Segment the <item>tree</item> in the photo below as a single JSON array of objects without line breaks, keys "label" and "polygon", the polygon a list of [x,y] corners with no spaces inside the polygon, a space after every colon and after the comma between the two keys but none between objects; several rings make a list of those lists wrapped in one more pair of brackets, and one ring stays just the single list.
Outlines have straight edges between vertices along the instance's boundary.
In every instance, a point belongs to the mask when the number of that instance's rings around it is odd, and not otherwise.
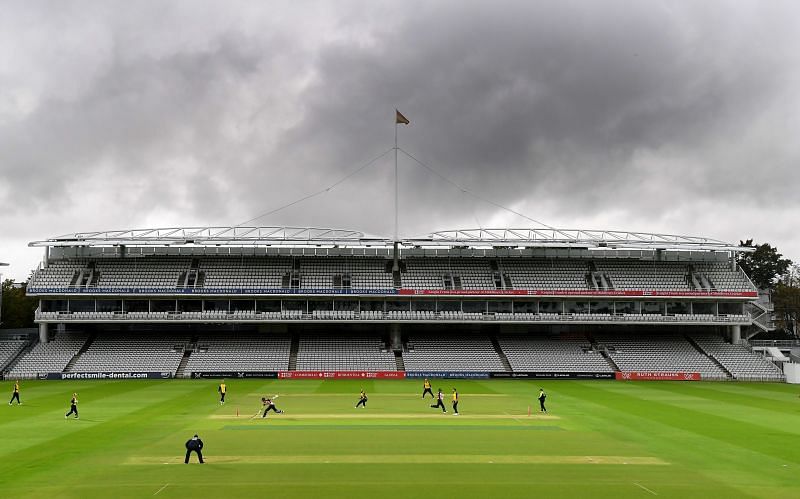
[{"label": "tree", "polygon": [[800,287],[789,285],[779,282],[776,287],[772,297],[775,314],[775,320],[778,327],[795,334],[797,334],[796,328],[798,319],[800,319]]},{"label": "tree", "polygon": [[14,287],[14,282],[10,279],[6,279],[2,284],[2,307],[1,312],[2,328],[28,328],[35,327],[34,318],[35,309],[38,305],[38,300],[34,298],[26,296],[25,286],[19,287]]},{"label": "tree", "polygon": [[755,248],[755,252],[742,252],[738,254],[737,260],[739,265],[745,272],[759,289],[773,289],[777,279],[786,274],[792,262],[791,260],[782,258],[782,254],[778,253],[777,248],[773,248],[770,244],[766,243],[754,246],[752,238],[745,241],[740,241],[740,247],[746,247]]}]

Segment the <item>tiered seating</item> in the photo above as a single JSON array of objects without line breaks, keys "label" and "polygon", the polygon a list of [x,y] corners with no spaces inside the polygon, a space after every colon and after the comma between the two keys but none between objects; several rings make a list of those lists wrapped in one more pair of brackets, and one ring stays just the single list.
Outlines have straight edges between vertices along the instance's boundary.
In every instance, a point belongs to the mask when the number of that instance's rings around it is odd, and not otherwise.
[{"label": "tiered seating", "polygon": [[762,381],[783,381],[785,377],[781,370],[774,364],[760,355],[749,350],[741,345],[735,345],[725,342],[720,336],[706,335],[692,337],[698,345],[727,369],[736,378],[741,380]]},{"label": "tiered seating", "polygon": [[296,362],[296,370],[345,370],[390,371],[396,370],[396,362],[393,352],[387,351],[381,338],[375,335],[366,335],[350,334],[312,335],[300,336]]},{"label": "tiered seating", "polygon": [[28,342],[24,340],[2,340],[0,343],[0,370],[4,369],[8,363],[16,357],[22,349],[24,349]]},{"label": "tiered seating", "polygon": [[598,271],[604,272],[610,277],[615,289],[620,290],[677,290],[686,291],[691,290],[686,277],[689,269],[686,264],[670,262],[648,262],[633,260],[597,260],[595,264]]},{"label": "tiered seating", "polygon": [[460,336],[454,335],[445,337],[432,337],[422,336],[410,338],[407,343],[407,348],[403,355],[405,369],[409,371],[461,371],[500,372],[505,371],[502,361],[496,352],[489,338],[482,336]]},{"label": "tiered seating", "polygon": [[93,372],[97,371],[120,372],[134,371],[151,372],[175,372],[184,354],[184,346],[188,341],[188,337],[176,335],[150,334],[134,334],[124,335],[111,333],[97,337],[87,350],[80,356],[75,364],[70,368],[68,372]]},{"label": "tiered seating", "polygon": [[[53,261],[48,268],[39,269],[31,282],[31,288],[69,287],[74,275],[93,264],[98,277],[96,288],[144,288],[167,289],[179,286],[178,277],[190,270],[194,259],[202,276],[198,285],[205,288],[230,289],[240,288],[277,289],[287,286],[284,276],[293,273],[300,278],[299,289],[331,289],[339,286],[333,278],[337,275],[349,275],[350,289],[388,289],[393,287],[392,273],[386,272],[388,259],[373,257],[346,257],[213,256],[192,258],[181,256],[147,256],[149,257],[78,259]],[[506,258],[499,259],[497,272],[511,279],[503,284],[518,289],[559,290],[593,290],[586,280],[592,261],[597,269],[608,277],[615,290],[695,291],[691,272],[704,274],[717,291],[753,291],[753,287],[740,271],[733,271],[724,263],[706,263],[662,262],[627,259],[552,259]],[[444,289],[450,287],[467,290],[492,290],[496,287],[491,266],[493,260],[482,258],[415,257],[403,258],[402,287],[414,289]]]},{"label": "tiered seating", "polygon": [[308,258],[300,259],[301,288],[324,289],[334,288],[334,275],[348,274],[350,278],[350,289],[388,289],[393,287],[392,274],[386,272],[386,259],[357,257],[349,258],[327,257],[329,258]]},{"label": "tiered seating", "polygon": [[59,333],[50,343],[40,343],[36,345],[17,362],[9,372],[9,377],[24,378],[34,377],[39,373],[62,372],[65,367],[84,345],[88,337],[85,333]]},{"label": "tiered seating", "polygon": [[205,371],[242,371],[246,372],[263,371],[283,371],[288,369],[291,341],[289,336],[276,334],[237,333],[232,335],[219,335],[209,334],[201,336],[197,343],[197,348],[191,353],[185,368],[186,373]]},{"label": "tiered seating", "polygon": [[69,260],[56,260],[51,262],[47,268],[41,268],[33,275],[29,285],[31,287],[67,287],[75,273],[86,266],[86,260],[80,259],[71,259]]},{"label": "tiered seating", "polygon": [[595,340],[601,348],[607,348],[609,354],[612,359],[622,371],[695,372],[699,372],[704,379],[727,379],[726,374],[706,356],[697,351],[683,336],[676,334],[652,335],[648,336],[603,334],[595,336]]},{"label": "tiered seating", "polygon": [[213,288],[259,288],[276,289],[282,287],[282,276],[291,269],[292,262],[290,258],[266,257],[205,257],[199,259],[198,270],[205,273],[204,278],[204,287]]},{"label": "tiered seating", "polygon": [[591,345],[588,339],[565,339],[539,338],[516,335],[500,335],[498,341],[511,366],[514,371],[567,372],[613,372],[612,368],[599,352],[591,350]]},{"label": "tiered seating", "polygon": [[514,289],[582,290],[589,289],[586,278],[588,267],[586,261],[570,260],[543,260],[521,259],[505,259],[500,263],[501,270],[509,276]]},{"label": "tiered seating", "polygon": [[726,264],[718,263],[702,263],[695,265],[695,269],[705,274],[711,282],[716,290],[727,291],[753,291],[752,285],[742,274],[737,271],[731,271],[730,266]]},{"label": "tiered seating", "polygon": [[446,289],[445,282],[445,276],[450,276],[460,280],[460,289],[495,289],[489,262],[484,259],[470,259],[458,258],[454,259],[442,258],[409,258],[403,260],[407,269],[402,275],[402,283],[404,288],[421,289]]}]

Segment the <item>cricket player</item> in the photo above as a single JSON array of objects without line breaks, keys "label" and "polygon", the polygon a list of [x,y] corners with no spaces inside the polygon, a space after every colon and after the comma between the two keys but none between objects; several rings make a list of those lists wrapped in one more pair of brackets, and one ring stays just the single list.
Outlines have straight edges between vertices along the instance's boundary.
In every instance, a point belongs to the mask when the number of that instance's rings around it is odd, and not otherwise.
[{"label": "cricket player", "polygon": [[441,408],[444,414],[445,412],[446,414],[446,409],[444,404],[443,402],[444,396],[442,391],[439,387],[436,399],[436,404],[429,406],[432,408]]},{"label": "cricket player", "polygon": [[360,393],[360,397],[358,402],[355,407],[356,408],[360,407],[358,406],[364,406],[362,407],[366,408],[366,404],[368,399],[366,394],[362,387]]},{"label": "cricket player", "polygon": [[426,394],[430,394],[432,398],[435,398],[433,392],[432,394],[431,384],[429,380],[430,379],[425,378],[423,385],[423,391],[422,398],[424,399]]},{"label": "cricket player", "polygon": [[543,388],[540,388],[540,393],[539,391],[538,399],[540,403],[540,412],[545,413],[547,413],[547,410],[545,406],[545,401],[547,396]]},{"label": "cricket player", "polygon": [[453,388],[452,397],[452,406],[455,417],[459,415],[458,410],[459,395],[456,389],[457,388]]},{"label": "cricket player", "polygon": [[225,381],[224,378],[218,387],[218,392],[220,395],[220,405],[222,405],[225,403],[226,387]]},{"label": "cricket player", "polygon": [[15,399],[17,401],[18,405],[22,405],[21,404],[19,393],[19,381],[15,380],[13,387],[13,391],[12,396],[9,402],[9,405],[12,405],[12,403]]},{"label": "cricket player", "polygon": [[262,397],[262,403],[263,413],[262,418],[266,418],[268,411],[273,411],[278,414],[282,414],[284,412],[276,408],[272,399],[268,398]]},{"label": "cricket player", "polygon": [[77,406],[78,402],[77,395],[77,393],[73,393],[70,403],[70,411],[65,415],[65,419],[69,417],[70,415],[74,414],[76,419],[78,419],[79,418]]},{"label": "cricket player", "polygon": [[203,443],[196,433],[191,439],[186,442],[185,447],[186,447],[185,464],[189,463],[190,456],[192,452],[196,452],[198,457],[199,463],[203,464],[204,462],[202,453]]}]

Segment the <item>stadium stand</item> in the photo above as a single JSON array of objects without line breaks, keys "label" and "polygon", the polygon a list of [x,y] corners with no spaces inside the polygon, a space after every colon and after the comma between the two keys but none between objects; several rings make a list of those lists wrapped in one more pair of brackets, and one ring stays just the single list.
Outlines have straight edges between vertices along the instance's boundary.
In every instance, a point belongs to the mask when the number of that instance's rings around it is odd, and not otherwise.
[{"label": "stadium stand", "polygon": [[296,366],[296,370],[351,371],[359,370],[374,371],[396,371],[395,355],[387,350],[385,344],[379,336],[367,334],[344,334],[332,335],[314,334],[302,334],[299,339]]},{"label": "stadium stand", "polygon": [[[171,289],[185,287],[227,289],[389,289],[394,287],[391,272],[386,271],[388,260],[381,258],[356,258],[351,261],[342,258],[288,257],[230,257],[172,258],[151,256],[124,260],[104,258],[56,261],[36,272],[30,284],[31,288],[90,288],[111,289],[130,288]],[[724,264],[684,264],[672,262],[646,262],[629,260],[511,259],[453,259],[432,257],[403,259],[405,271],[401,273],[402,287],[410,289],[457,290],[531,289],[544,290],[592,290],[591,282],[592,266],[607,276],[612,290],[707,291],[747,291],[753,289],[746,276]],[[692,281],[692,274],[706,275],[708,288]],[[198,279],[186,279],[194,269]],[[497,271],[491,270],[492,261],[497,265]]]},{"label": "stadium stand", "polygon": [[570,338],[552,338],[530,337],[522,335],[502,335],[497,338],[499,344],[514,371],[565,372],[613,372],[613,369],[600,352],[594,349],[587,338],[578,339]]},{"label": "stadium stand", "polygon": [[621,371],[699,372],[703,379],[716,380],[728,379],[726,373],[707,356],[700,352],[682,335],[666,333],[661,335],[636,336],[621,334],[598,334],[593,337],[600,348],[605,350]]},{"label": "stadium stand", "polygon": [[769,360],[741,345],[735,345],[725,342],[720,336],[706,335],[693,336],[693,340],[710,356],[716,360],[737,379],[747,381],[784,381],[785,377],[781,370]]},{"label": "stadium stand", "polygon": [[406,370],[415,371],[464,371],[487,372],[500,372],[506,370],[501,359],[488,337],[477,335],[464,335],[452,334],[446,337],[416,336],[408,338],[403,355],[403,359]]},{"label": "stadium stand", "polygon": [[[29,280],[27,293],[41,300],[35,316],[43,343],[19,355],[11,369],[30,376],[40,372],[155,371],[189,375],[202,372],[347,371],[415,371],[597,373],[628,371],[700,372],[705,379],[780,379],[773,365],[740,345],[743,328],[767,328],[751,319],[747,306],[758,292],[734,260],[741,247],[707,238],[658,234],[563,230],[459,230],[396,242],[338,229],[238,227],[178,228],[72,234],[30,244],[46,248],[46,259]],[[88,331],[83,336],[60,333],[48,344],[49,327],[58,325],[58,330]]]},{"label": "stadium stand", "polygon": [[11,361],[27,346],[28,342],[25,340],[2,340],[0,343],[0,371],[4,370]]},{"label": "stadium stand", "polygon": [[188,340],[186,336],[152,333],[148,334],[140,333],[135,335],[123,335],[105,334],[94,339],[86,350],[82,352],[73,365],[65,367],[64,372],[125,372],[130,371],[153,372],[175,372],[184,354],[184,347]]},{"label": "stadium stand", "polygon": [[81,332],[58,333],[53,340],[47,343],[38,343],[12,366],[8,373],[9,378],[31,378],[40,373],[57,372],[62,372],[66,366],[85,344],[88,338],[88,334]]},{"label": "stadium stand", "polygon": [[288,369],[291,341],[289,335],[273,334],[268,335],[253,333],[235,333],[222,335],[216,334],[205,334],[199,337],[185,367],[185,372],[189,373],[209,371],[237,371],[248,372],[283,371]]}]

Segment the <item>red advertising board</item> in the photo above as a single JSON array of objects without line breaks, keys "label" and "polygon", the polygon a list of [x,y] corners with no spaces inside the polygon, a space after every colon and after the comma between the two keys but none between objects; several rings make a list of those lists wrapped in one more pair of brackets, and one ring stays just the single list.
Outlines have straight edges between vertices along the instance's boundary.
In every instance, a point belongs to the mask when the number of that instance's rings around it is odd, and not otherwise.
[{"label": "red advertising board", "polygon": [[283,371],[278,373],[278,378],[283,379],[401,379],[405,377],[405,372],[399,371]]},{"label": "red advertising board", "polygon": [[528,289],[500,290],[484,290],[424,289],[420,290],[414,289],[400,289],[397,294],[404,295],[445,295],[449,296],[462,295],[515,295],[538,296],[586,296],[609,297],[715,297],[742,298],[757,298],[757,292],[753,291],[738,292],[726,291],[673,291],[641,290],[536,290]]},{"label": "red advertising board", "polygon": [[634,381],[657,380],[686,381],[697,381],[701,380],[700,373],[694,372],[668,372],[630,371],[626,371],[622,372],[615,372],[616,380]]}]

